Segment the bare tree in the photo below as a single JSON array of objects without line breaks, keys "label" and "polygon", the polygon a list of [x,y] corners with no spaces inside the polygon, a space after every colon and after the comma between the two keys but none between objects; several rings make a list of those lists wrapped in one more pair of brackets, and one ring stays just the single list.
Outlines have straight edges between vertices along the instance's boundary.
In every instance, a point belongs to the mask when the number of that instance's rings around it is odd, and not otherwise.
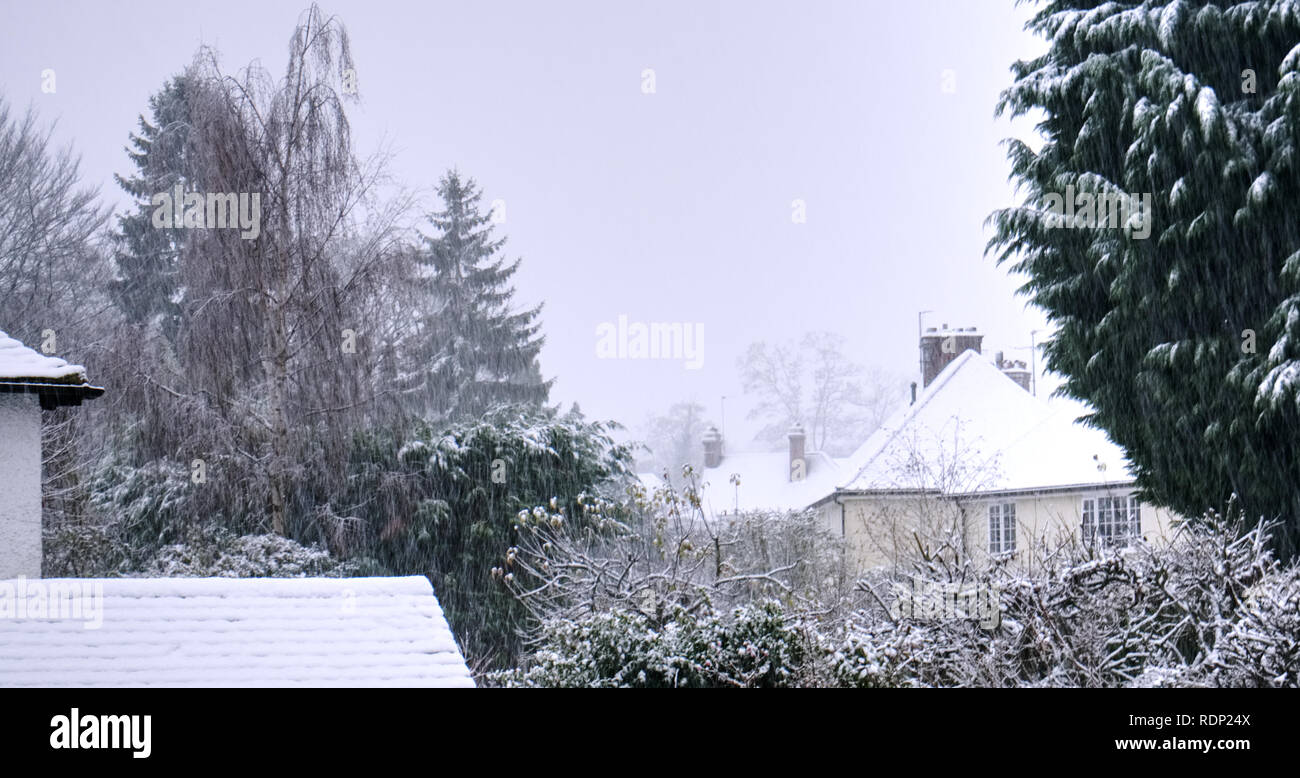
[{"label": "bare tree", "polygon": [[877,369],[867,370],[844,354],[844,337],[828,332],[809,332],[796,343],[774,344],[759,342],[751,344],[739,363],[744,390],[758,400],[748,417],[766,422],[756,437],[775,446],[783,443],[789,427],[797,422],[804,425],[814,449],[837,455],[846,454],[866,439],[903,400],[903,382]]},{"label": "bare tree", "polygon": [[[36,113],[29,109],[21,118],[13,116],[7,102],[0,98],[0,330],[38,349],[86,364],[97,364],[104,347],[111,318],[107,296],[102,292],[109,275],[106,247],[98,239],[110,212],[96,202],[96,190],[80,186],[79,162],[70,149],[53,150],[51,143],[53,128],[39,129]],[[94,428],[94,418],[79,408],[73,411],[58,409],[43,413],[43,513],[48,527],[82,521],[88,511],[89,488],[87,476],[99,452],[88,432]]]},{"label": "bare tree", "polygon": [[862,553],[885,561],[893,578],[913,572],[954,580],[970,573],[972,558],[967,547],[969,506],[964,496],[976,493],[992,484],[1001,472],[998,460],[981,451],[981,441],[968,434],[956,418],[941,430],[913,431],[897,438],[898,446],[879,464],[877,485],[882,493],[858,518],[858,534],[863,540]]},{"label": "bare tree", "polygon": [[382,154],[361,162],[355,156],[344,102],[353,98],[343,84],[356,76],[347,34],[340,23],[313,5],[302,17],[290,41],[288,66],[278,81],[256,64],[233,76],[223,74],[214,52],[204,49],[188,76],[195,85],[193,144],[208,192],[254,194],[261,202],[261,223],[254,240],[239,230],[207,230],[186,246],[181,273],[190,292],[184,307],[188,335],[182,364],[204,378],[196,388],[221,407],[223,415],[244,417],[252,421],[251,447],[239,447],[251,465],[265,472],[267,510],[274,533],[287,534],[291,483],[302,482],[309,459],[300,445],[309,433],[327,440],[313,445],[326,460],[315,465],[339,465],[346,451],[328,437],[351,427],[343,422],[374,408],[379,348],[366,348],[366,327],[381,328],[366,316],[382,309],[373,298],[382,291],[384,274],[403,258],[399,221],[410,203],[402,196],[380,204],[376,193],[385,179]]},{"label": "bare tree", "polygon": [[639,457],[638,465],[658,475],[667,474],[669,482],[678,483],[684,466],[690,466],[697,472],[702,469],[703,461],[702,437],[706,428],[705,409],[701,404],[691,401],[675,402],[663,415],[650,415],[644,427],[644,442],[649,454],[643,458]]},{"label": "bare tree", "polygon": [[79,161],[69,149],[55,151],[51,146],[52,127],[40,130],[35,112],[29,109],[21,119],[13,116],[7,102],[0,97],[0,329],[30,344],[41,344],[43,330],[76,331],[103,308],[103,299],[94,299],[95,280],[103,278],[107,268],[102,251],[96,244],[96,235],[108,218],[108,210],[96,203],[96,190],[80,186]]},{"label": "bare tree", "polygon": [[635,485],[626,506],[599,499],[583,500],[586,522],[574,523],[558,511],[541,507],[518,514],[518,543],[507,550],[505,562],[493,571],[529,609],[536,624],[609,610],[634,609],[660,621],[680,607],[690,614],[711,608],[719,611],[764,598],[778,598],[793,610],[828,621],[846,616],[857,603],[853,578],[840,542],[821,529],[813,515],[758,512],[712,521],[704,514],[693,474],[689,473],[683,488],[663,487],[650,494]]}]

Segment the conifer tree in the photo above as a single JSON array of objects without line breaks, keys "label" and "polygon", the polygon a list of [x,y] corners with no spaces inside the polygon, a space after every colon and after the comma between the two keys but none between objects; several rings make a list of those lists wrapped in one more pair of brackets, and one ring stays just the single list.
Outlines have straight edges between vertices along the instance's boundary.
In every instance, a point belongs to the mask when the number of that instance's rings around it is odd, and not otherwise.
[{"label": "conifer tree", "polygon": [[[1062,391],[1093,404],[1091,421],[1127,449],[1146,497],[1190,517],[1235,501],[1251,519],[1281,517],[1288,529],[1279,540],[1283,552],[1295,553],[1300,537],[1300,269],[1300,22],[1295,3],[1279,0],[1231,3],[1054,1],[1043,3],[1028,27],[1051,40],[1047,54],[1012,66],[1017,81],[1003,94],[997,110],[1015,115],[1041,111],[1044,142],[1037,152],[1021,141],[1008,141],[1014,181],[1027,196],[1022,205],[996,213],[990,249],[1028,279],[1021,290],[1046,312],[1058,331],[1045,348],[1048,366],[1067,378]],[[1062,197],[1067,209],[1122,192],[1132,204],[1149,194],[1148,212],[1133,208],[1126,219],[1061,218]]]},{"label": "conifer tree", "polygon": [[472,179],[464,179],[455,171],[447,172],[437,188],[444,207],[428,218],[436,233],[426,237],[416,259],[419,312],[415,331],[406,344],[407,373],[404,377],[407,391],[415,395],[422,409],[434,418],[455,419],[475,418],[493,407],[504,405],[545,405],[552,381],[542,379],[538,358],[543,341],[538,320],[541,306],[520,311],[513,310],[511,304],[515,291],[510,282],[522,260],[507,261],[501,252],[506,239],[494,237],[491,215],[480,208],[481,192]]},{"label": "conifer tree", "polygon": [[152,218],[155,208],[151,201],[155,193],[170,192],[177,182],[193,186],[193,173],[186,170],[185,152],[192,124],[189,112],[189,97],[193,87],[184,76],[177,76],[149,99],[150,118],[138,117],[139,133],[131,133],[128,154],[137,171],[132,177],[115,176],[119,185],[138,202],[135,210],[119,216],[114,257],[117,275],[110,287],[112,298],[130,322],[145,323],[162,316],[163,331],[170,337],[174,336],[181,308],[176,297],[178,282],[178,264],[185,230],[154,227]]}]

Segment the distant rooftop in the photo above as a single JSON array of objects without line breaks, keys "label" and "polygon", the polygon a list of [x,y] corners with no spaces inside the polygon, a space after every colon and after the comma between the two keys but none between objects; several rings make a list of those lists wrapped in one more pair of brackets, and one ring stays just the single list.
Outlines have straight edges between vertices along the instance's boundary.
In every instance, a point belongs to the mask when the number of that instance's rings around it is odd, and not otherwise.
[{"label": "distant rooftop", "polygon": [[714,514],[761,510],[787,511],[805,509],[831,490],[837,478],[844,476],[836,460],[822,452],[810,452],[805,455],[806,471],[802,480],[791,481],[789,452],[766,452],[733,453],[725,456],[719,466],[702,470],[706,486],[703,497],[707,508]]}]

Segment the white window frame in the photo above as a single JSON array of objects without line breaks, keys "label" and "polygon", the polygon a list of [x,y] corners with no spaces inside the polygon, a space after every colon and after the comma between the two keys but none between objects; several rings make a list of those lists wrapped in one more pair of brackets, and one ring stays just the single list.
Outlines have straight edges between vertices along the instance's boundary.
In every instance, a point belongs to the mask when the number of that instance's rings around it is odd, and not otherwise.
[{"label": "white window frame", "polygon": [[988,506],[988,546],[990,554],[999,554],[1012,552],[1016,550],[1017,535],[1016,528],[1016,507],[1014,501],[1005,503],[993,503]]},{"label": "white window frame", "polygon": [[1096,495],[1083,498],[1081,508],[1081,537],[1085,544],[1092,545],[1099,543],[1102,547],[1109,548],[1125,545],[1142,537],[1140,502],[1135,495]]}]

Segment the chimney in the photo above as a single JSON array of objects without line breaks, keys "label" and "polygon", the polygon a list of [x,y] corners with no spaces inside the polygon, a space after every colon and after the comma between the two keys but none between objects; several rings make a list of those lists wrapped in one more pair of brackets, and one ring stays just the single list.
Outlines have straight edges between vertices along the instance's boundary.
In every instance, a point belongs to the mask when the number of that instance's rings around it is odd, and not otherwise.
[{"label": "chimney", "polygon": [[1027,392],[1031,392],[1031,373],[1025,362],[1020,360],[1010,361],[1005,361],[999,360],[998,367],[1007,377],[1014,381],[1023,389]]},{"label": "chimney", "polygon": [[910,388],[911,390],[911,405],[915,404],[917,397],[917,382],[911,382]]},{"label": "chimney", "polygon": [[802,481],[806,476],[807,465],[805,457],[805,443],[806,439],[805,432],[801,425],[795,423],[788,432],[789,448],[789,463],[788,474],[790,482]]},{"label": "chimney", "polygon": [[920,342],[923,388],[928,387],[944,368],[968,349],[981,353],[983,335],[974,327],[950,329],[945,323],[940,330],[930,326],[923,335]]},{"label": "chimney", "polygon": [[720,466],[722,459],[722,437],[716,427],[711,425],[705,432],[702,439],[704,450],[704,466],[707,468],[714,468]]}]

